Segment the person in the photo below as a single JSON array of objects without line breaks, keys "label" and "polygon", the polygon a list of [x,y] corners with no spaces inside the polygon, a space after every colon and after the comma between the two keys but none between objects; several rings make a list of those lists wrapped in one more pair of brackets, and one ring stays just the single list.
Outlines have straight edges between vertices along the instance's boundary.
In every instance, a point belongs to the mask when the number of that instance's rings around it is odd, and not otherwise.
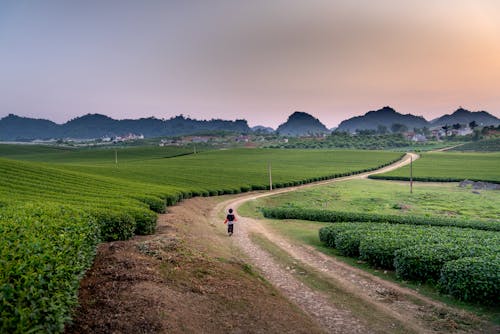
[{"label": "person", "polygon": [[233,209],[230,208],[228,211],[229,212],[225,219],[224,224],[228,223],[228,234],[230,237],[233,233],[234,223],[236,220],[236,218],[233,212]]}]

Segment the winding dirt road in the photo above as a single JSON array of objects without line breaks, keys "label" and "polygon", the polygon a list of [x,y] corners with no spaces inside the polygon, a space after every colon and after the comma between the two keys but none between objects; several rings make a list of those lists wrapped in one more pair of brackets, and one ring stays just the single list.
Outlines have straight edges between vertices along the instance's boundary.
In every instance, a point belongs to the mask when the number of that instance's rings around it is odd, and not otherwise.
[{"label": "winding dirt road", "polygon": [[[236,228],[236,232],[230,241],[243,250],[250,262],[262,272],[263,276],[316,321],[327,333],[437,333],[447,332],[468,333],[489,331],[483,321],[468,313],[454,309],[424,296],[415,291],[377,277],[324,254],[307,245],[295,243],[271,231],[261,220],[240,216]],[[386,172],[409,164],[411,159],[416,160],[420,156],[409,152],[402,160],[379,170],[351,176],[257,194],[248,194],[222,202],[210,212],[210,222],[220,222],[220,216],[230,208],[236,209],[244,203],[251,200],[320,185],[367,177],[373,174]],[[332,292],[313,288],[300,279],[300,273],[279,261],[255,242],[255,235],[265,238],[298,263],[333,286]],[[349,296],[348,300],[343,300],[344,296]]]}]

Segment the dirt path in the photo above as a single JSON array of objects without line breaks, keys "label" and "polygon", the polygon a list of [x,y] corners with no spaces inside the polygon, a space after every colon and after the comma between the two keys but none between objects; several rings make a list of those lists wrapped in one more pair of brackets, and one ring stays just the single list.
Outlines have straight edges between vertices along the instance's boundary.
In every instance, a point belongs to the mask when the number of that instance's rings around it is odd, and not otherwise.
[{"label": "dirt path", "polygon": [[451,146],[438,149],[430,151],[431,152],[444,152],[463,145],[465,144],[459,144],[457,145]]},{"label": "dirt path", "polygon": [[[270,282],[281,290],[286,296],[314,318],[326,330],[331,333],[401,332],[401,328],[394,326],[394,322],[404,325],[402,332],[433,333],[444,332],[455,332],[460,333],[477,332],[481,322],[478,318],[468,313],[453,309],[417,293],[353,267],[324,254],[307,245],[294,243],[272,232],[259,220],[241,216],[236,226],[237,230],[233,240],[248,256]],[[386,316],[387,326],[382,325],[375,329],[369,324],[370,315],[354,314],[351,310],[340,307],[324,292],[314,290],[304,284],[286,268],[253,241],[251,235],[256,233],[264,237],[284,251],[296,261],[310,267],[323,275],[339,289],[368,305],[369,310]],[[221,211],[225,211],[230,207],[236,209],[246,201],[313,186],[354,179],[365,178],[369,175],[389,171],[410,163],[410,156],[414,161],[420,157],[410,152],[403,160],[380,170],[357,175],[264,193],[247,195],[220,203],[211,213],[211,221],[220,221]]]},{"label": "dirt path", "polygon": [[[487,327],[480,327],[478,318],[452,310],[413,291],[388,282],[329,257],[306,245],[296,244],[270,231],[262,221],[241,216],[234,237],[228,238],[220,221],[228,207],[236,208],[248,200],[328,183],[367,177],[371,172],[347,177],[268,192],[244,194],[229,197],[193,198],[169,208],[169,212],[160,216],[156,233],[148,236],[137,236],[130,240],[100,244],[92,269],[81,282],[79,293],[80,306],[76,311],[73,323],[66,327],[66,333],[204,333],[384,333],[485,332],[496,332]],[[401,161],[377,171],[384,172],[408,164],[411,156],[415,161],[417,154],[409,154]],[[319,278],[323,288],[312,286],[300,276],[306,273]],[[272,252],[271,245],[288,256],[291,264],[286,264]],[[265,239],[269,244],[267,248],[258,241]]]}]

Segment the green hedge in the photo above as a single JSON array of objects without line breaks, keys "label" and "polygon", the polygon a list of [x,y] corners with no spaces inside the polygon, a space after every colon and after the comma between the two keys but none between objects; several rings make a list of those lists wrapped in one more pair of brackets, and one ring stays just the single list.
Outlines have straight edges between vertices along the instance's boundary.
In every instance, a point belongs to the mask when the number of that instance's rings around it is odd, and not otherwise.
[{"label": "green hedge", "polygon": [[125,240],[129,239],[133,236],[136,229],[136,222],[133,217],[125,212],[108,209],[106,210],[100,209],[102,210],[95,210],[91,211],[92,216],[95,217],[96,222],[99,223],[101,240],[106,241]]},{"label": "green hedge", "polygon": [[[460,182],[464,180],[464,178],[450,177],[412,177],[413,181],[426,182]],[[390,180],[403,181],[409,181],[411,178],[404,176],[392,176],[388,175],[379,174],[375,175],[371,175],[367,178],[374,179]],[[500,184],[500,181],[486,178],[481,178],[467,177],[468,180],[475,181],[479,181],[497,184]]]},{"label": "green hedge", "polygon": [[496,305],[500,305],[500,256],[497,252],[496,256],[482,257],[464,258],[448,262],[442,268],[439,286],[442,291],[464,301],[470,301],[481,302]]},{"label": "green hedge", "polygon": [[80,279],[92,263],[99,238],[99,226],[94,219],[81,211],[67,206],[44,203],[12,206],[0,209],[0,234],[2,238],[0,244],[0,301],[1,333],[27,333],[39,332],[50,333],[62,331],[65,323],[70,317],[70,309],[77,304],[77,293]]},{"label": "green hedge", "polygon": [[423,244],[401,249],[395,251],[394,266],[398,277],[418,281],[425,281],[430,280],[435,281],[439,280],[442,268],[446,262],[466,257],[475,257],[482,256],[489,253],[491,254],[491,250],[484,246],[478,245],[471,245],[465,248],[462,243],[457,243],[435,244]]},{"label": "green hedge", "polygon": [[[476,262],[483,265],[482,259],[500,255],[500,233],[493,231],[485,231],[452,227],[420,226],[387,224],[381,223],[356,222],[358,223],[337,223],[321,228],[319,232],[320,240],[328,246],[338,249],[340,253],[347,256],[356,257],[366,261],[373,266],[391,270],[395,269],[397,274],[401,278],[417,281],[430,281],[435,283],[441,278],[440,289],[460,299],[469,300],[475,299],[484,302],[489,302],[485,294],[491,290],[490,283],[483,281],[492,275],[490,271],[478,266]],[[475,269],[454,272],[450,269],[445,270],[449,264],[458,259],[473,257],[478,260],[473,261]],[[476,297],[471,297],[470,291],[484,291]]]},{"label": "green hedge", "polygon": [[500,231],[500,222],[496,221],[485,221],[463,220],[448,218],[414,216],[390,215],[356,212],[349,212],[335,211],[316,209],[288,208],[281,208],[262,208],[261,211],[266,218],[283,219],[295,219],[326,222],[381,222],[395,224],[424,225],[435,226],[448,226],[477,229],[481,230]]}]

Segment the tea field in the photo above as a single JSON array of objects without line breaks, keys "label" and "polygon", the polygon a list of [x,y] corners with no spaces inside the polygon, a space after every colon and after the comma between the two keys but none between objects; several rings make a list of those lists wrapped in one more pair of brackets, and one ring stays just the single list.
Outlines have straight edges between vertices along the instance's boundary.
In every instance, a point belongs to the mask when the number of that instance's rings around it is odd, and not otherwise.
[{"label": "tea field", "polygon": [[436,282],[439,289],[444,293],[465,301],[473,301],[489,304],[498,305],[500,294],[500,233],[453,227],[419,226],[401,224],[359,223],[339,223],[321,228],[319,232],[319,239],[328,246],[338,249],[343,256],[355,257],[379,268],[395,270],[399,278],[424,282],[429,281]]},{"label": "tea field", "polygon": [[[477,181],[483,181],[496,183],[500,183],[500,152],[490,153],[459,153],[437,152],[435,153],[423,153],[420,158],[413,165],[413,179],[417,181],[460,181],[467,179]],[[372,176],[370,178],[396,180],[408,180],[410,176],[410,167],[406,166],[397,170],[382,174]]]},{"label": "tea field", "polygon": [[[428,283],[443,293],[461,300],[486,304],[497,303],[500,292],[500,193],[494,190],[477,190],[459,187],[457,183],[439,184],[415,183],[411,194],[407,182],[395,182],[369,179],[345,181],[263,198],[245,204],[239,211],[255,216],[260,211],[265,217],[284,220],[281,224],[271,223],[274,227],[282,225],[278,230],[285,230],[289,223],[291,237],[318,247],[317,232],[320,226],[319,239],[326,245],[335,249],[343,256],[352,257],[378,268],[393,270],[400,279]],[[300,220],[319,222],[333,222],[333,224],[317,223],[317,228]],[[286,221],[290,219],[298,219],[298,221]]]},{"label": "tea field", "polygon": [[252,215],[264,208],[268,217],[281,218],[285,217],[300,219],[308,219],[307,215],[315,215],[309,219],[316,220],[330,221],[363,220],[377,220],[386,221],[390,219],[399,222],[406,220],[419,220],[423,223],[446,224],[456,224],[472,227],[481,225],[485,229],[500,229],[500,192],[491,190],[472,191],[472,189],[458,187],[456,183],[440,184],[415,183],[411,195],[408,183],[377,180],[351,180],[287,193],[268,197],[247,203],[243,209]]},{"label": "tea field", "polygon": [[60,332],[77,300],[78,281],[92,262],[96,244],[102,240],[128,239],[135,234],[152,234],[156,225],[156,213],[184,198],[235,193],[257,189],[266,189],[269,183],[268,164],[272,167],[273,187],[285,187],[370,170],[399,159],[402,154],[388,152],[277,150],[270,149],[210,151],[187,155],[185,150],[177,148],[137,147],[117,150],[118,164],[115,164],[115,150],[63,149],[49,147],[0,145],[0,265],[0,312],[2,319],[0,332],[22,333],[27,332]]}]

